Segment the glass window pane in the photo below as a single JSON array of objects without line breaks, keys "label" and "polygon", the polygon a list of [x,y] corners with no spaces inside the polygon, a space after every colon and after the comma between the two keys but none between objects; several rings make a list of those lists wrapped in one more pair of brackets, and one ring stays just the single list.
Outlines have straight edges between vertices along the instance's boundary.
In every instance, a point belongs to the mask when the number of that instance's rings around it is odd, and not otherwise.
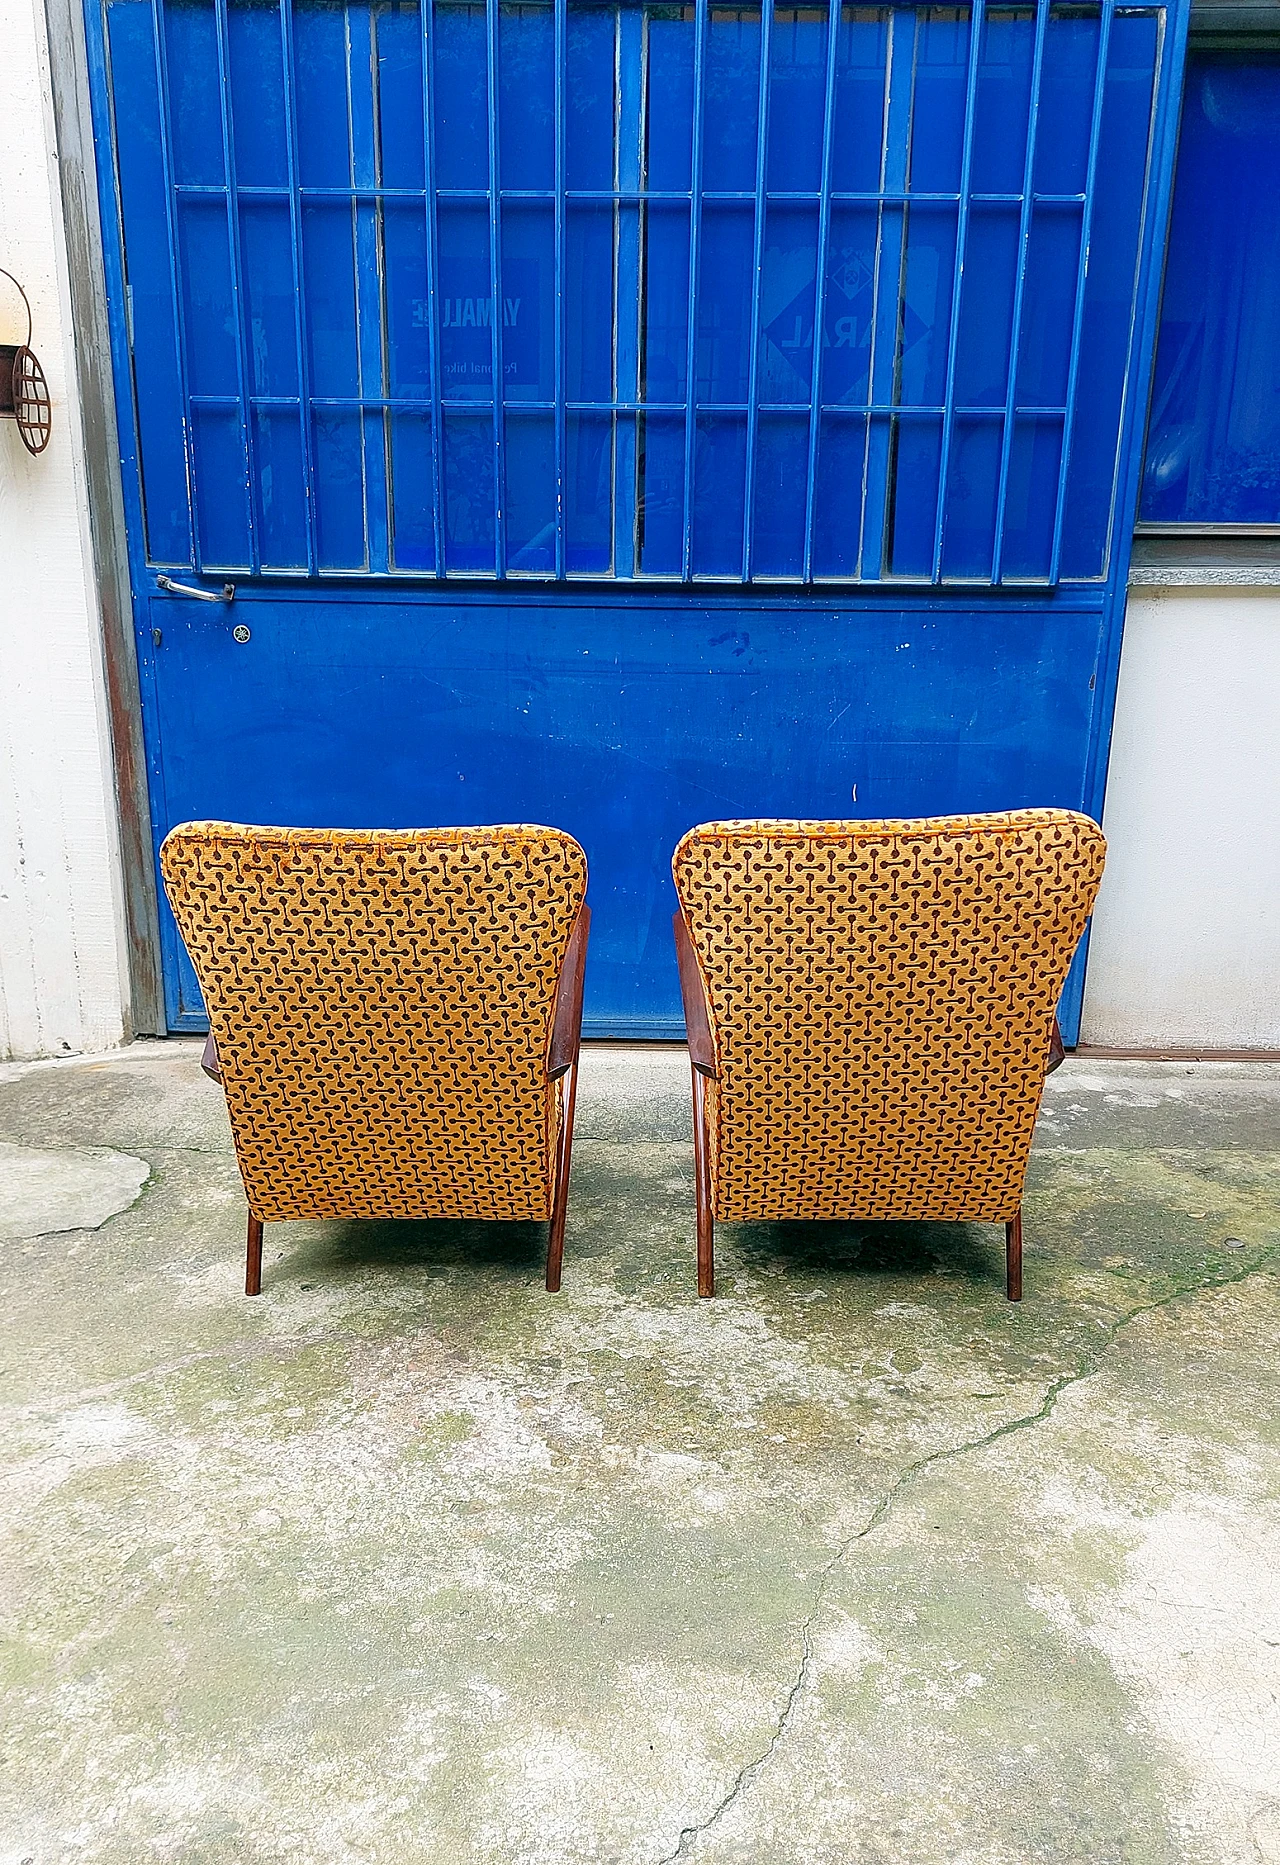
[{"label": "glass window pane", "polygon": [[319,397],[350,397],[359,395],[359,357],[356,321],[354,231],[352,208],[346,204],[338,206],[311,204],[302,208],[303,270],[311,393]]},{"label": "glass window pane", "polygon": [[555,392],[555,245],[553,209],[548,207],[504,204],[501,226],[501,328],[504,395],[508,401],[554,401]]},{"label": "glass window pane", "polygon": [[766,577],[795,577],[803,574],[805,505],[809,427],[807,418],[791,414],[763,414],[759,417],[754,508],[753,558],[755,574]]},{"label": "glass window pane", "polygon": [[379,170],[383,186],[394,188],[423,188],[424,182],[425,128],[423,106],[423,45],[421,13],[416,9],[403,5],[374,11],[378,68],[377,92]]},{"label": "glass window pane", "polygon": [[437,185],[443,188],[486,189],[489,180],[488,147],[487,27],[485,6],[434,2],[435,59],[435,124]]},{"label": "glass window pane", "polygon": [[931,577],[935,543],[942,423],[938,417],[894,418],[891,445],[892,526],[889,570],[894,576]]},{"label": "glass window pane", "polygon": [[1035,18],[1031,8],[988,10],[985,16],[979,65],[971,165],[971,188],[976,193],[1021,193],[1024,175],[1031,78],[1033,64]]},{"label": "glass window pane", "polygon": [[587,205],[571,202],[566,213],[566,250],[564,308],[566,347],[566,397],[572,401],[610,401],[612,392],[614,300],[614,209],[608,205]]},{"label": "glass window pane", "polygon": [[1141,518],[1150,522],[1280,524],[1280,219],[1280,51],[1192,52],[1186,87],[1148,438]]},{"label": "glass window pane", "polygon": [[569,414],[566,425],[566,556],[569,569],[584,573],[606,574],[611,567],[613,522],[612,489],[613,468],[612,419],[609,415]]},{"label": "glass window pane", "polygon": [[693,569],[696,574],[741,576],[743,552],[746,445],[746,417],[742,415],[704,415],[699,417],[696,435],[693,492]]},{"label": "glass window pane", "polygon": [[750,362],[750,321],[754,259],[754,213],[752,208],[706,203],[702,215],[697,338],[697,394],[699,401],[745,404],[748,395]]},{"label": "glass window pane", "polygon": [[555,186],[555,34],[553,7],[549,4],[532,4],[530,0],[518,0],[513,4],[502,4],[499,16],[499,121],[501,186],[526,190],[551,189]]},{"label": "glass window pane", "polygon": [[259,549],[263,569],[304,568],[307,564],[307,538],[306,505],[299,410],[274,407],[256,410],[254,426],[255,468]]},{"label": "glass window pane", "polygon": [[[1034,188],[1038,193],[1082,193],[1086,183],[1093,90],[1101,23],[1095,8],[1053,9],[1047,28],[1039,96],[1039,114],[1034,166]],[[1127,24],[1123,19],[1113,23],[1113,48],[1116,33]]]},{"label": "glass window pane", "polygon": [[430,414],[424,410],[394,411],[391,420],[391,471],[393,512],[392,561],[396,569],[432,572],[436,568],[433,514],[434,492]]},{"label": "glass window pane", "polygon": [[756,185],[761,27],[759,9],[711,8],[706,55],[702,182],[708,191],[754,191]]},{"label": "glass window pane", "polygon": [[610,189],[614,180],[615,69],[615,17],[611,8],[580,5],[569,7],[566,31],[567,74],[565,131],[567,186],[580,189]]},{"label": "glass window pane", "polygon": [[897,400],[905,406],[939,406],[945,398],[955,254],[957,210],[953,207],[913,205],[907,210],[905,275],[903,279]]},{"label": "glass window pane", "polygon": [[192,394],[237,395],[238,387],[235,329],[238,312],[232,289],[229,229],[225,196],[180,199],[178,210],[178,229],[186,328],[189,390]]},{"label": "glass window pane", "polygon": [[872,325],[875,307],[875,263],[878,217],[875,207],[836,205],[832,210],[829,235],[825,319],[825,340],[821,392],[824,403],[863,403],[868,399]]},{"label": "glass window pane", "polygon": [[857,572],[868,420],[864,415],[827,412],[822,418],[818,451],[814,522],[813,575],[819,578],[852,578]]},{"label": "glass window pane", "polygon": [[363,425],[359,413],[329,408],[314,411],[312,442],[318,564],[321,569],[364,569],[367,560],[364,521]]},{"label": "glass window pane", "polygon": [[[231,80],[231,110],[238,185],[285,186],[288,177],[280,12],[273,0],[233,0],[227,15],[228,57]],[[197,12],[196,8],[171,10],[170,20],[180,11]]]},{"label": "glass window pane", "polygon": [[691,184],[695,27],[693,8],[662,8],[648,14],[648,31],[645,186],[657,190],[687,190]]},{"label": "glass window pane", "polygon": [[769,190],[818,192],[821,175],[826,78],[827,10],[821,7],[775,7],[772,31],[767,182]]},{"label": "glass window pane", "polygon": [[295,9],[293,20],[295,94],[299,180],[303,186],[350,186],[352,173],[349,134],[348,74],[344,10],[336,7],[304,3]]},{"label": "glass window pane", "polygon": [[770,202],[767,214],[761,290],[761,350],[759,368],[759,396],[763,403],[808,403],[811,394],[817,257],[818,216],[815,208]]},{"label": "glass window pane", "polygon": [[1014,424],[1004,518],[1001,568],[1002,580],[1046,580],[1050,575],[1055,514],[1061,455],[1063,422],[1060,416],[1018,417]]},{"label": "glass window pane", "polygon": [[1003,425],[1001,417],[958,415],[953,425],[944,506],[943,574],[945,578],[988,580],[992,573]]},{"label": "glass window pane", "polygon": [[168,9],[165,15],[166,66],[169,90],[171,159],[175,181],[182,183],[225,184],[225,174],[220,102],[221,83],[214,12],[212,6],[181,6]]},{"label": "glass window pane", "polygon": [[686,363],[689,305],[689,211],[687,206],[658,202],[645,208],[642,225],[644,248],[644,286],[641,369],[642,399],[663,403],[682,403],[686,397]]},{"label": "glass window pane", "polygon": [[285,204],[240,201],[242,282],[248,325],[248,363],[253,391],[260,394],[295,396],[299,391],[296,316],[297,304],[292,257],[292,243],[289,210]]},{"label": "glass window pane", "polygon": [[1020,252],[1019,208],[974,206],[970,212],[956,358],[955,399],[957,406],[967,408],[1003,406],[1006,402],[1013,302]]},{"label": "glass window pane", "polygon": [[888,12],[844,7],[842,11],[837,58],[837,93],[833,132],[831,186],[838,191],[873,193],[879,189],[883,160],[882,145],[888,53]]},{"label": "glass window pane", "polygon": [[969,45],[969,14],[951,8],[922,10],[918,17],[910,160],[910,186],[913,191],[941,192],[959,190]]},{"label": "glass window pane", "polygon": [[440,294],[437,303],[442,394],[449,399],[492,400],[493,387],[493,342],[491,324],[494,308],[489,215],[486,208],[443,203],[438,210]]},{"label": "glass window pane", "polygon": [[1018,404],[1023,407],[1060,407],[1066,403],[1073,317],[1080,251],[1081,210],[1075,206],[1047,205],[1034,209],[1029,237],[1016,391]]},{"label": "glass window pane", "polygon": [[640,569],[643,574],[680,575],[683,565],[685,422],[682,416],[658,414],[645,416],[637,425],[637,493]]},{"label": "glass window pane", "polygon": [[514,412],[507,415],[505,431],[506,548],[508,573],[554,575],[556,564],[556,476],[554,419],[551,415]]},{"label": "glass window pane", "polygon": [[250,564],[248,513],[246,499],[247,469],[244,432],[238,412],[199,406],[192,411],[192,443],[195,489],[196,524],[202,562],[205,568],[232,569]]},{"label": "glass window pane", "polygon": [[443,459],[445,516],[444,533],[446,567],[452,571],[471,571],[492,575],[495,571],[495,513],[493,427],[491,416],[450,409],[445,412]]}]

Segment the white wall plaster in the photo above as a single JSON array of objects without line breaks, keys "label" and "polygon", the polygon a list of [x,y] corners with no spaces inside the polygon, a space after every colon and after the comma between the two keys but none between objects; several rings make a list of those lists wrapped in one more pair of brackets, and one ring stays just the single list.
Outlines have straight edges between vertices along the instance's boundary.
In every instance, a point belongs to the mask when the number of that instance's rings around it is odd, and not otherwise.
[{"label": "white wall plaster", "polygon": [[1101,1046],[1280,1048],[1280,595],[1261,589],[1143,590],[1129,593],[1105,814],[1110,855],[1093,925],[1081,1039]]},{"label": "white wall plaster", "polygon": [[[121,1041],[127,1025],[126,956],[116,818],[80,423],[45,25],[39,0],[0,0],[0,265],[19,277],[32,303],[34,344],[50,383],[53,431],[47,452],[35,459],[24,448],[12,421],[0,419],[0,1056],[35,1056],[103,1049]],[[0,342],[22,342],[26,316],[12,287],[0,278]]]}]

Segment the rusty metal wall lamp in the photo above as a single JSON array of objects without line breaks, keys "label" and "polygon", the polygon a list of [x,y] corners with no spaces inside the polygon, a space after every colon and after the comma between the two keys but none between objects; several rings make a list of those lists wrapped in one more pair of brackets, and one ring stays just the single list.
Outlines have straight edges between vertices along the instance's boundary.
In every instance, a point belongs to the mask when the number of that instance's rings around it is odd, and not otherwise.
[{"label": "rusty metal wall lamp", "polygon": [[0,416],[15,419],[23,442],[32,455],[41,453],[48,444],[51,428],[51,403],[46,379],[40,363],[30,346],[33,332],[31,306],[19,281],[4,268],[0,268],[0,275],[10,280],[22,298],[27,314],[27,337],[25,343],[18,345],[0,343]]}]

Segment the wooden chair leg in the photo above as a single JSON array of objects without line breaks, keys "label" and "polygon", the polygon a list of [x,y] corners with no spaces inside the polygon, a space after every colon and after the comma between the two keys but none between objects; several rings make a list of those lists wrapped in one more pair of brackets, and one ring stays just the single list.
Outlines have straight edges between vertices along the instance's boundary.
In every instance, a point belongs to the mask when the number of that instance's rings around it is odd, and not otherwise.
[{"label": "wooden chair leg", "polygon": [[576,1093],[577,1061],[566,1072],[561,1126],[557,1150],[556,1170],[546,1264],[546,1288],[548,1292],[558,1292],[561,1286],[563,1246],[567,1212]]},{"label": "wooden chair leg", "polygon": [[714,1221],[706,1124],[706,1099],[705,1078],[693,1067],[693,1130],[694,1140],[698,1297],[707,1298],[714,1296]]},{"label": "wooden chair leg", "polygon": [[264,1222],[250,1213],[248,1218],[247,1249],[245,1295],[256,1296],[261,1293],[261,1278]]},{"label": "wooden chair leg", "polygon": [[1016,1216],[1006,1224],[1006,1278],[1007,1298],[1011,1301],[1020,1301],[1022,1297],[1022,1217],[1020,1209]]}]

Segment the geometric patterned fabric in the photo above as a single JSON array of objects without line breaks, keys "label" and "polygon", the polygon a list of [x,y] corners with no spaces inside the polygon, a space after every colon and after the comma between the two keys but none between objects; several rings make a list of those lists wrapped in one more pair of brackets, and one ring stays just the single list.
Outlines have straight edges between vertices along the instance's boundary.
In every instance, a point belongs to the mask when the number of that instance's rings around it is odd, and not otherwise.
[{"label": "geometric patterned fabric", "polygon": [[205,997],[249,1208],[258,1219],[349,1217],[547,1219],[551,1208],[561,1086],[547,1075],[557,986],[570,934],[586,889],[586,859],[577,842],[559,830],[528,825],[395,831],[267,828],[204,821],[174,828],[159,854],[166,890]]},{"label": "geometric patterned fabric", "polygon": [[1062,809],[1028,809],[992,814],[911,820],[713,822],[686,833],[672,857],[674,878],[704,984],[717,1065],[707,1098],[714,1214],[728,1220],[858,1218],[1010,1221],[1019,1209],[1059,992],[1094,901],[1106,857],[1103,833],[1088,817]]}]

